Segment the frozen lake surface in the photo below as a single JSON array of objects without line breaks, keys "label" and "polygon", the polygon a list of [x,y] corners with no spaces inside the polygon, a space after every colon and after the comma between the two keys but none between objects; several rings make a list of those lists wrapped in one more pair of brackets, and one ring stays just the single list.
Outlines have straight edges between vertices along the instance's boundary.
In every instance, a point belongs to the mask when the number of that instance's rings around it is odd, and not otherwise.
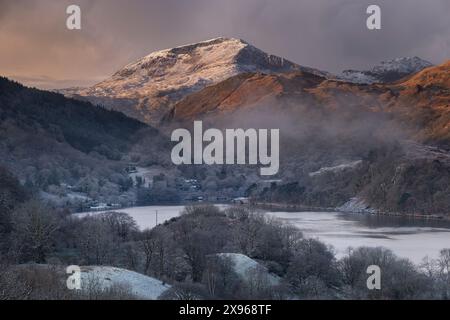
[{"label": "frozen lake surface", "polygon": [[[442,221],[432,221],[412,220],[403,218],[353,214],[346,214],[335,212],[268,212],[267,214],[292,224],[299,228],[306,237],[317,238],[334,247],[338,257],[342,256],[346,251],[348,247],[359,247],[364,246],[373,247],[382,246],[390,249],[399,256],[407,258],[419,264],[425,256],[436,259],[441,249],[450,248],[450,225]],[[158,212],[158,224],[178,216],[185,206],[152,206],[115,210],[129,214],[133,217],[141,229],[153,228],[156,224],[156,212]],[[80,216],[97,213],[86,213]],[[223,204],[222,208],[227,207]]]}]

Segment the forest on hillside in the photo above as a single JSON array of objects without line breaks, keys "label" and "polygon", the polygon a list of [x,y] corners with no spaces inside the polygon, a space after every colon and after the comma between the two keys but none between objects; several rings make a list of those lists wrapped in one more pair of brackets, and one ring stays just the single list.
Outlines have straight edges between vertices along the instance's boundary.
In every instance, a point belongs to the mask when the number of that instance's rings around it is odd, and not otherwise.
[{"label": "forest on hillside", "polygon": [[[157,279],[170,286],[159,298],[166,300],[239,299],[448,299],[450,292],[450,250],[443,249],[439,258],[424,260],[421,265],[415,265],[406,259],[399,258],[386,248],[352,248],[342,258],[337,258],[333,249],[318,240],[307,238],[295,227],[261,215],[245,207],[234,207],[224,210],[208,205],[186,207],[182,215],[150,230],[139,230],[134,220],[124,213],[113,212],[79,218],[68,215],[66,211],[51,207],[29,197],[14,177],[2,170],[0,176],[7,184],[0,185],[0,299],[138,299],[126,286],[101,287],[89,284],[81,291],[69,291],[66,286],[65,265],[110,266],[127,269]],[[382,290],[367,290],[367,267],[376,264],[383,270]],[[238,266],[242,262],[254,264],[249,270]]]}]

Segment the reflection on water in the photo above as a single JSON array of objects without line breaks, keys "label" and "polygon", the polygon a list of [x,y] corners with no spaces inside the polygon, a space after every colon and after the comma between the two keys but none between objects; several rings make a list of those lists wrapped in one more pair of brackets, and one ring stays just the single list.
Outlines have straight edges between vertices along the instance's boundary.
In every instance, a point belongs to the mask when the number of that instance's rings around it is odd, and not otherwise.
[{"label": "reflection on water", "polygon": [[395,217],[355,214],[347,214],[335,212],[268,212],[268,214],[290,223],[301,229],[305,236],[317,238],[333,246],[340,257],[347,252],[348,247],[355,247],[366,246],[373,247],[382,246],[390,249],[399,256],[411,259],[414,263],[420,263],[425,256],[436,259],[441,249],[450,248],[450,223],[443,221],[410,219],[402,217]]}]

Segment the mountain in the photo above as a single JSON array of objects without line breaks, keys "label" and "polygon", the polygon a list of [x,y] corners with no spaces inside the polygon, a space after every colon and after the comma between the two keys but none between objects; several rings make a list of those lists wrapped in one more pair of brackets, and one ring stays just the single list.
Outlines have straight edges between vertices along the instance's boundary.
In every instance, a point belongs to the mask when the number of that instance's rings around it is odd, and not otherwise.
[{"label": "mountain", "polygon": [[365,84],[382,83],[393,82],[432,66],[430,62],[417,57],[405,57],[384,61],[370,70],[363,71],[353,70],[345,70],[338,78],[349,82]]},{"label": "mountain", "polygon": [[[304,67],[266,53],[241,40],[219,38],[153,53],[121,69],[110,78],[90,88],[66,90],[65,94],[80,99],[85,99],[151,124],[156,123],[164,133],[174,127],[190,127],[194,120],[205,120],[204,127],[225,128],[280,128],[280,171],[270,188],[253,172],[255,168],[248,166],[195,166],[177,167],[177,174],[197,181],[205,194],[227,194],[231,197],[247,195],[270,202],[297,203],[308,206],[339,207],[353,199],[379,211],[437,214],[450,212],[450,71],[450,61],[436,67],[418,58],[394,59],[361,74],[372,78],[369,84],[346,80],[318,70]],[[158,157],[171,155],[169,151],[158,146],[158,141],[170,141],[167,137],[161,138],[156,130],[149,128],[146,134],[140,134],[143,124],[121,115],[123,124],[119,124],[119,113],[96,108],[92,104],[36,91],[23,90],[17,97],[8,98],[6,102],[14,106],[18,100],[25,111],[25,117],[9,108],[6,118],[13,119],[1,123],[8,133],[6,143],[0,144],[2,155],[11,163],[8,168],[24,180],[29,178],[40,186],[51,186],[62,179],[73,181],[77,190],[111,204],[123,196],[128,199],[123,204],[135,201],[140,197],[124,195],[130,187],[129,177],[123,173],[125,162],[139,163],[142,167],[163,164]],[[72,119],[59,109],[66,104],[76,114],[74,123],[64,124]],[[160,170],[167,173],[171,161],[166,161]],[[5,88],[6,95],[18,89]],[[73,170],[73,162],[82,168]],[[141,193],[143,200],[148,193]]]},{"label": "mountain", "polygon": [[297,114],[306,110],[313,111],[322,110],[329,115],[335,114],[341,117],[345,115],[350,117],[363,113],[370,113],[374,115],[383,115],[394,119],[415,138],[420,142],[434,143],[446,148],[450,149],[450,90],[450,74],[449,61],[439,66],[427,68],[416,74],[399,82],[395,83],[364,85],[329,79],[307,72],[301,72],[297,71],[277,74],[248,73],[235,76],[217,84],[190,95],[174,105],[165,118],[167,124],[171,121],[182,122],[214,117],[219,118],[243,110],[267,108],[283,109],[286,113]]},{"label": "mountain", "polygon": [[[204,120],[204,127],[225,128],[280,128],[280,172],[278,177],[283,183],[251,194],[262,201],[286,203],[298,203],[309,206],[334,207],[341,206],[354,197],[365,203],[365,207],[381,211],[394,212],[446,214],[450,211],[450,61],[441,65],[428,68],[394,83],[364,85],[325,78],[311,73],[298,71],[276,74],[249,73],[238,75],[194,93],[175,104],[165,118],[165,123],[170,126],[181,127],[189,126],[193,120]],[[328,170],[342,168],[346,170]]]},{"label": "mountain", "polygon": [[213,85],[237,75],[249,72],[259,72],[269,74],[298,70],[305,71],[318,75],[327,76],[327,73],[314,69],[300,66],[285,59],[268,54],[241,40],[230,38],[217,38],[211,40],[160,51],[154,52],[126,66],[104,81],[87,89],[62,90],[61,92],[69,96],[86,99],[96,104],[101,104],[147,123],[158,123],[169,107],[183,98],[208,86]]},{"label": "mountain", "polygon": [[[212,90],[219,94],[215,99],[220,99],[220,91],[216,85],[225,89],[222,93],[228,90],[224,87],[232,88],[249,74],[267,75],[266,79],[283,78],[283,74],[299,72],[305,77],[317,77],[323,80],[337,80],[350,83],[361,84],[391,83],[412,75],[432,66],[429,62],[417,57],[398,58],[382,62],[370,70],[365,71],[347,70],[337,76],[315,69],[301,66],[282,58],[268,54],[244,41],[239,39],[219,37],[215,39],[154,52],[120,69],[109,78],[89,88],[78,88],[59,90],[67,96],[88,101],[123,113],[130,117],[158,126],[160,121],[172,117],[171,112],[182,112],[179,104],[187,104],[185,98],[189,101],[197,101],[200,95],[211,95]],[[233,92],[234,97],[240,92],[242,97],[256,98],[260,92],[272,92],[257,85],[265,83],[255,81],[253,86],[257,93],[248,94],[241,90],[237,93]],[[201,111],[202,105],[191,106],[189,112],[192,116]]]}]

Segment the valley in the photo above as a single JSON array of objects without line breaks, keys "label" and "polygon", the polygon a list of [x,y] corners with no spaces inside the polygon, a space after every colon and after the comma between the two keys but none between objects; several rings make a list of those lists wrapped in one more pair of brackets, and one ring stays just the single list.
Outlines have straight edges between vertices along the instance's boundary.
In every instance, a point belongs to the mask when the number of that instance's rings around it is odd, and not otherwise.
[{"label": "valley", "polygon": [[[2,134],[2,158],[0,163],[13,173],[32,192],[59,207],[64,207],[73,212],[137,206],[199,202],[229,202],[237,198],[247,198],[253,201],[310,207],[340,208],[356,197],[373,211],[418,216],[448,216],[450,212],[450,157],[449,62],[435,66],[419,58],[399,58],[384,62],[363,73],[378,77],[377,81],[362,82],[303,66],[266,53],[242,40],[229,38],[218,38],[198,43],[155,52],[119,70],[110,78],[90,88],[62,90],[67,97],[26,88],[3,79]],[[271,179],[262,178],[257,171],[266,170],[260,163],[243,164],[242,159],[252,159],[248,149],[239,150],[236,159],[217,160],[221,153],[211,146],[207,164],[194,160],[192,152],[183,152],[187,158],[174,164],[171,152],[175,146],[170,137],[176,128],[195,135],[194,121],[203,121],[203,131],[235,129],[279,130],[279,159],[275,176]],[[50,105],[63,103],[70,106],[50,115]],[[33,115],[33,109],[45,106],[40,116]]]},{"label": "valley", "polygon": [[[198,299],[362,299],[445,298],[448,286],[444,261],[448,261],[450,202],[450,62],[434,66],[418,58],[396,58],[366,71],[353,71],[338,75],[302,66],[266,53],[241,40],[220,38],[155,52],[117,71],[112,77],[90,88],[64,90],[54,93],[26,87],[2,77],[0,83],[0,263],[7,265],[0,270],[0,284],[8,297],[26,297],[28,287],[34,288],[31,296],[70,299],[90,298],[165,299],[193,298]],[[74,293],[61,286],[65,265],[80,265],[87,289]],[[382,264],[386,289],[380,293],[367,292],[365,264]],[[276,133],[276,142],[261,148],[258,133]],[[231,150],[224,150],[228,142],[227,132],[239,137]],[[178,149],[182,161],[173,161],[173,151]],[[272,168],[270,177],[260,174]],[[170,137],[180,129],[178,140]]]}]

